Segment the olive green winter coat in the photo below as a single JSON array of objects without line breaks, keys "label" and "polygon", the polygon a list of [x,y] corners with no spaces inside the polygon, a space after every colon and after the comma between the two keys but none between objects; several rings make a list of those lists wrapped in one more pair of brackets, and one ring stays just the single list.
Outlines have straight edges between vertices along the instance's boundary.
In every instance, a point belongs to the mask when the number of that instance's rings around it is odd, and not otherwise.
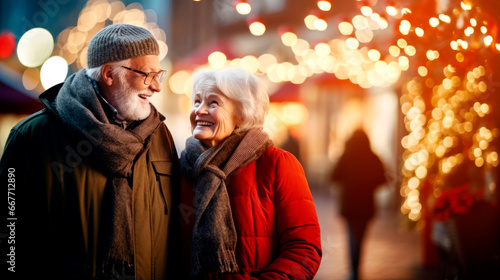
[{"label": "olive green winter coat", "polygon": [[[38,279],[92,279],[96,274],[104,245],[109,237],[100,234],[105,210],[110,206],[102,202],[109,201],[110,183],[106,176],[87,162],[85,156],[92,152],[92,143],[77,138],[65,128],[52,106],[61,84],[43,93],[40,98],[46,108],[24,119],[12,129],[0,162],[0,177],[3,187],[2,192],[7,193],[8,178],[16,178],[9,187],[10,196],[14,197],[13,212],[1,211],[2,221],[13,223],[6,233],[15,236],[8,241],[7,249],[14,253],[14,261],[6,266],[13,264],[15,272],[9,276],[38,275]],[[162,121],[157,129],[151,134],[143,150],[135,160],[131,185],[133,189],[132,213],[134,238],[134,262],[136,279],[176,279],[175,273],[178,256],[177,205],[179,182],[178,158],[171,134]]]}]

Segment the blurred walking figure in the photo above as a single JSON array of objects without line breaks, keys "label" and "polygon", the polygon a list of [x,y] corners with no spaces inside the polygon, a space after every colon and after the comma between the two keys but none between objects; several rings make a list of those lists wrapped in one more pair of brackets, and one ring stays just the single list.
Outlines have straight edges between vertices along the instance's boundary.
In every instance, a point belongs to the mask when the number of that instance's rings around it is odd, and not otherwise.
[{"label": "blurred walking figure", "polygon": [[354,131],[350,139],[346,142],[344,151],[331,175],[331,180],[340,183],[341,189],[341,202],[340,213],[346,220],[348,229],[351,272],[350,279],[358,279],[359,275],[359,267],[362,243],[368,223],[374,215],[375,210],[374,199],[374,192],[377,187],[386,182],[385,173],[383,165],[379,158],[374,154],[370,147],[370,143],[367,135],[363,130],[359,129]]}]

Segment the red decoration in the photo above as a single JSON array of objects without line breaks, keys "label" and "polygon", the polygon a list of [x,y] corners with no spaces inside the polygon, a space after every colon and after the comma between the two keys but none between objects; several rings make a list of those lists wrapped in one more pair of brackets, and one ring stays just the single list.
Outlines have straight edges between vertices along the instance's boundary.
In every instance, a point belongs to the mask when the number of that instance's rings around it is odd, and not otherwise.
[{"label": "red decoration", "polygon": [[468,183],[463,185],[446,190],[443,191],[440,197],[436,201],[434,207],[433,213],[436,220],[446,220],[450,218],[450,216],[460,215],[469,213],[470,209],[476,200],[484,199],[484,193],[480,191],[474,192],[470,192]]},{"label": "red decoration", "polygon": [[9,32],[3,32],[1,33],[0,34],[0,59],[4,59],[8,58],[14,53],[16,41],[15,43],[15,37],[13,33]]}]

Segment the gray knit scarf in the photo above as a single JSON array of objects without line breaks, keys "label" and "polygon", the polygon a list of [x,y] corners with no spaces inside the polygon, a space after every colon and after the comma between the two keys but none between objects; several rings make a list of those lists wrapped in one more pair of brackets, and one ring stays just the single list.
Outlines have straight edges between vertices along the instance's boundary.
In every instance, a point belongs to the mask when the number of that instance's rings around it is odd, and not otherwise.
[{"label": "gray knit scarf", "polygon": [[185,149],[181,154],[181,166],[184,176],[194,181],[195,201],[195,217],[191,249],[191,276],[195,277],[210,273],[220,274],[237,272],[239,268],[236,261],[235,254],[237,236],[232,214],[228,193],[226,187],[226,178],[234,171],[259,158],[272,144],[267,134],[258,127],[242,133],[233,133],[216,146],[207,149],[197,140],[192,137],[187,139]]},{"label": "gray knit scarf", "polygon": [[[85,70],[81,70],[68,78],[57,95],[54,106],[63,123],[69,128],[77,140],[77,147],[80,142],[83,148],[83,140],[91,143],[91,151],[83,150],[81,156],[86,159],[98,170],[107,176],[112,186],[112,191],[109,212],[101,213],[101,217],[109,217],[110,221],[105,221],[110,227],[107,239],[107,248],[105,253],[103,270],[119,269],[133,265],[133,233],[132,210],[132,192],[131,183],[133,166],[137,157],[143,150],[149,140],[149,136],[158,128],[162,121],[162,117],[151,104],[151,113],[145,120],[135,122],[125,129],[110,122],[97,96],[90,79],[86,74]],[[107,209],[105,203],[102,209]]]}]

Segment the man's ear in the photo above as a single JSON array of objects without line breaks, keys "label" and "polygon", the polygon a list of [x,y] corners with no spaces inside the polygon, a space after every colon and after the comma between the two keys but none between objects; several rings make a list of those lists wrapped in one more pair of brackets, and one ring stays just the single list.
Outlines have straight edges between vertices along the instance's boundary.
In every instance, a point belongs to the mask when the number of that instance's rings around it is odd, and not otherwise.
[{"label": "man's ear", "polygon": [[111,86],[113,83],[115,76],[113,72],[112,73],[112,69],[111,65],[107,64],[104,64],[101,69],[102,80],[107,86]]}]

